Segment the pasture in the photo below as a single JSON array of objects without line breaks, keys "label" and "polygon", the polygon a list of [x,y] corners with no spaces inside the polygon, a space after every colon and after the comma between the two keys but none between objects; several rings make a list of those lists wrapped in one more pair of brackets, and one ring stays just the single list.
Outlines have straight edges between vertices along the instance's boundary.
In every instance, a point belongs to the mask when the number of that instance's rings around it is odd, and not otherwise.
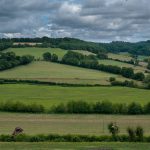
[{"label": "pasture", "polygon": [[111,122],[116,122],[120,128],[120,134],[127,134],[126,130],[129,126],[131,127],[142,126],[145,132],[145,135],[150,135],[150,127],[149,129],[150,123],[150,117],[149,115],[145,116],[137,116],[107,115],[76,115],[70,114],[70,115],[44,114],[31,114],[11,113],[0,113],[0,123],[1,121],[0,130],[0,134],[11,134],[15,127],[19,126],[20,127],[24,129],[24,133],[31,135],[40,134],[63,134],[63,135],[68,134],[72,134],[93,135],[109,135],[108,128],[107,130],[107,125]]},{"label": "pasture", "polygon": [[61,143],[55,142],[57,143],[0,143],[0,149],[7,150],[150,150],[150,144],[148,143]]},{"label": "pasture", "polygon": [[29,47],[27,48],[11,48],[4,51],[4,52],[8,52],[13,51],[11,52],[17,53],[15,54],[20,56],[25,55],[31,55],[35,57],[37,60],[38,58],[42,59],[42,57],[43,53],[48,52],[50,52],[52,54],[57,54],[60,60],[67,52],[67,50],[63,50],[58,48],[39,48]]},{"label": "pasture", "polygon": [[149,90],[140,89],[123,87],[72,87],[52,86],[37,85],[19,84],[2,84],[4,85],[0,85],[0,102],[5,101],[18,101],[29,104],[34,103],[42,104],[43,105],[48,108],[52,106],[52,105],[56,105],[62,103],[66,103],[70,101],[80,101],[80,100],[92,103],[92,102],[105,101],[109,101],[113,103],[127,103],[136,102],[141,104],[145,104],[149,102],[150,93]]},{"label": "pasture", "polygon": [[89,69],[77,67],[66,65],[56,63],[41,61],[37,61],[27,65],[18,67],[4,71],[1,71],[0,74],[0,78],[6,78],[25,79],[34,80],[47,81],[63,83],[86,84],[97,84],[106,85],[110,84],[108,81],[110,77],[115,77],[119,80],[124,80],[126,79],[121,76],[104,72],[96,70]]},{"label": "pasture", "polygon": [[116,59],[124,61],[128,61],[132,59],[129,55],[125,54],[121,53],[123,54],[119,53],[121,54],[109,53],[108,56],[109,58]]}]

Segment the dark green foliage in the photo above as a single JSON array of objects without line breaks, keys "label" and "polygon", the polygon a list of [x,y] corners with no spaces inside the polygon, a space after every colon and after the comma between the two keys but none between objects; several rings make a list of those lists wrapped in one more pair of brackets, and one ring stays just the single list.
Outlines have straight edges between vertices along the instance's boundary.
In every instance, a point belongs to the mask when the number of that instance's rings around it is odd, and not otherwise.
[{"label": "dark green foliage", "polygon": [[143,109],[141,105],[134,102],[132,103],[128,106],[128,114],[136,115],[141,114],[143,113]]},{"label": "dark green foliage", "polygon": [[136,131],[137,141],[143,141],[144,137],[144,131],[142,127],[139,126],[137,127],[135,133]]},{"label": "dark green foliage", "polygon": [[115,77],[111,77],[110,76],[109,81],[112,82],[116,81],[116,78]]},{"label": "dark green foliage", "polygon": [[117,136],[119,132],[119,128],[116,123],[112,123],[112,122],[108,124],[108,129],[109,131],[112,135],[114,139],[116,139],[116,135]]},{"label": "dark green foliage", "polygon": [[129,127],[127,130],[127,132],[129,136],[129,141],[134,142],[138,141],[139,142],[145,141],[144,140],[144,131],[142,127],[138,126],[137,128],[136,126],[136,129]]},{"label": "dark green foliage", "polygon": [[144,73],[140,72],[136,73],[135,73],[133,77],[133,79],[137,80],[142,81],[146,78],[145,77]]},{"label": "dark green foliage", "polygon": [[0,43],[0,51],[2,51],[11,47],[12,46],[12,42],[9,40],[5,41],[1,40]]},{"label": "dark green foliage", "polygon": [[43,58],[45,61],[58,62],[58,56],[56,54],[52,54],[49,52],[47,52],[43,54]]},{"label": "dark green foliage", "polygon": [[80,101],[71,101],[73,102],[68,102],[67,107],[67,113],[72,113],[79,114],[77,113],[81,114],[84,113],[82,114],[91,113],[91,105],[86,102]]},{"label": "dark green foliage", "polygon": [[133,68],[129,68],[123,67],[121,71],[122,76],[129,78],[133,78],[134,74]]},{"label": "dark green foliage", "polygon": [[148,68],[150,71],[150,60],[148,60],[147,70]]},{"label": "dark green foliage", "polygon": [[129,136],[129,141],[134,142],[136,141],[136,134],[134,129],[129,127],[128,126],[127,132]]},{"label": "dark green foliage", "polygon": [[4,103],[0,103],[0,111],[9,112],[16,112],[31,113],[44,113],[45,111],[45,109],[42,105],[38,104],[24,104],[20,102],[6,102]]},{"label": "dark green foliage", "polygon": [[51,61],[51,53],[47,52],[43,54],[43,59],[46,61]]},{"label": "dark green foliage", "polygon": [[105,53],[100,53],[100,51],[97,55],[98,58],[101,59],[108,59],[108,55]]},{"label": "dark green foliage", "polygon": [[3,53],[1,51],[0,56],[0,70],[4,70],[15,67],[20,65],[24,65],[29,63],[33,61],[34,59],[34,57],[29,55],[20,56],[16,56],[14,52],[11,52]]}]

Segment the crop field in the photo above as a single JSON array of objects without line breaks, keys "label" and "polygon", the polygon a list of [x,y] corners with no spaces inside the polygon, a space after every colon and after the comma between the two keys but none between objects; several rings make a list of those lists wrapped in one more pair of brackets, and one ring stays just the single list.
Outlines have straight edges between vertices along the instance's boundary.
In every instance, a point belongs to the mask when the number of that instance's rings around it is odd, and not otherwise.
[{"label": "crop field", "polygon": [[108,59],[104,60],[99,60],[99,64],[110,65],[122,67],[135,67],[133,65],[121,62],[112,60],[106,60]]},{"label": "crop field", "polygon": [[48,108],[53,105],[57,104],[64,103],[71,101],[80,101],[80,100],[89,102],[108,101],[115,103],[126,103],[137,102],[141,104],[145,104],[149,102],[150,93],[149,90],[140,89],[123,87],[72,87],[52,86],[37,85],[17,84],[2,84],[4,85],[0,85],[0,102],[5,101],[21,101],[21,102],[30,104],[31,103],[36,103],[41,104]]},{"label": "crop field", "polygon": [[72,50],[72,51],[80,53],[86,55],[96,55],[93,53],[88,51],[82,50]]},{"label": "crop field", "polygon": [[149,129],[150,123],[150,117],[149,115],[145,116],[131,116],[111,115],[77,115],[69,114],[71,115],[41,114],[31,114],[11,113],[0,113],[0,134],[11,134],[15,127],[18,126],[23,128],[24,129],[24,133],[31,135],[40,134],[51,134],[49,133],[58,134],[72,134],[93,135],[109,135],[108,128],[107,130],[107,125],[111,122],[115,122],[119,125],[120,129],[120,134],[127,134],[126,130],[129,126],[130,127],[142,126],[145,132],[145,135],[150,135],[150,127]]},{"label": "crop field", "polygon": [[122,60],[123,61],[128,61],[132,59],[129,55],[125,54],[121,53],[123,54],[119,54],[109,53],[108,56],[109,58]]},{"label": "crop field", "polygon": [[42,59],[42,57],[43,53],[48,52],[50,52],[52,54],[57,54],[60,60],[67,52],[67,50],[63,50],[58,48],[32,48],[28,47],[30,48],[11,48],[7,50],[3,51],[5,52],[9,52],[11,51],[15,53],[17,53],[15,54],[20,56],[25,55],[29,55],[27,54],[34,56],[35,58],[39,58]]},{"label": "crop field", "polygon": [[148,143],[61,143],[55,142],[57,143],[0,143],[0,149],[7,150],[150,150],[150,144]]},{"label": "crop field", "polygon": [[0,78],[8,78],[36,80],[48,81],[64,83],[71,83],[78,84],[76,83],[89,84],[99,84],[106,85],[110,84],[108,81],[110,77],[115,77],[119,80],[124,80],[126,79],[118,75],[107,73],[100,71],[89,69],[88,69],[77,67],[66,65],[56,63],[41,61],[36,61],[38,62],[34,62],[28,65],[18,67],[4,71],[0,72]]}]

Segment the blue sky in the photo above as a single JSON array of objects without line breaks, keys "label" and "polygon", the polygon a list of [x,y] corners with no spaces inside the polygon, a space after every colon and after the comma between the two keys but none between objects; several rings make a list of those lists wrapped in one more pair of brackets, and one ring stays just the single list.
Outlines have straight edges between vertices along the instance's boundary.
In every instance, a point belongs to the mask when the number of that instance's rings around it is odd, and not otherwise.
[{"label": "blue sky", "polygon": [[54,38],[59,37],[70,37],[79,38],[85,40],[100,42],[119,41],[130,41],[132,42],[150,39],[150,1],[148,0],[13,0],[13,4],[11,0],[0,0],[0,37],[39,37],[46,36]]}]

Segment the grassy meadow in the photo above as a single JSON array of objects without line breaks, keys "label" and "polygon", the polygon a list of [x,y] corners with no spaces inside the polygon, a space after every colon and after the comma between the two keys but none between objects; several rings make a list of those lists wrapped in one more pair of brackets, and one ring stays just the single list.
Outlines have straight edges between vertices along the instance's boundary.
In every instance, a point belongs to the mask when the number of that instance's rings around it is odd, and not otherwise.
[{"label": "grassy meadow", "polygon": [[90,84],[99,84],[106,85],[110,84],[108,81],[110,77],[115,77],[119,80],[124,80],[126,79],[121,76],[104,72],[95,70],[77,67],[66,65],[56,63],[41,61],[37,61],[27,65],[18,67],[4,71],[1,71],[0,74],[0,78],[7,78],[24,79],[39,80],[44,81],[48,81],[64,83],[72,83],[77,84],[75,83]]},{"label": "grassy meadow", "polygon": [[145,135],[150,135],[150,127],[149,129],[150,123],[150,115],[140,116],[110,115],[72,115],[74,114],[66,115],[58,115],[54,114],[50,115],[46,114],[31,114],[11,113],[0,113],[0,123],[1,121],[0,130],[0,134],[11,134],[14,129],[14,128],[18,126],[23,128],[24,129],[24,133],[31,135],[40,134],[51,134],[49,133],[58,134],[72,134],[93,135],[109,135],[108,128],[107,130],[107,125],[111,122],[115,122],[119,125],[120,129],[120,134],[127,134],[126,130],[129,126],[132,127],[140,126],[144,127]]},{"label": "grassy meadow", "polygon": [[32,47],[27,47],[29,48],[11,48],[4,51],[4,52],[8,52],[13,51],[11,52],[17,53],[15,54],[20,56],[24,55],[28,55],[28,54],[33,56],[38,59],[38,58],[42,59],[42,57],[43,53],[48,52],[50,52],[52,54],[57,54],[60,60],[67,52],[67,50],[63,50],[58,48],[40,48],[34,47],[36,48]]},{"label": "grassy meadow", "polygon": [[7,150],[41,150],[150,150],[150,144],[148,143],[59,143],[55,142],[57,143],[0,143],[0,149]]},{"label": "grassy meadow", "polygon": [[51,86],[38,85],[18,84],[2,84],[4,85],[0,85],[0,102],[5,101],[19,101],[21,102],[30,104],[31,103],[36,103],[44,105],[45,107],[49,107],[56,104],[56,105],[62,103],[66,103],[70,101],[80,101],[80,100],[89,102],[108,101],[115,103],[126,103],[137,102],[141,104],[145,104],[149,102],[150,93],[149,90],[140,89],[123,87],[71,87]]}]

